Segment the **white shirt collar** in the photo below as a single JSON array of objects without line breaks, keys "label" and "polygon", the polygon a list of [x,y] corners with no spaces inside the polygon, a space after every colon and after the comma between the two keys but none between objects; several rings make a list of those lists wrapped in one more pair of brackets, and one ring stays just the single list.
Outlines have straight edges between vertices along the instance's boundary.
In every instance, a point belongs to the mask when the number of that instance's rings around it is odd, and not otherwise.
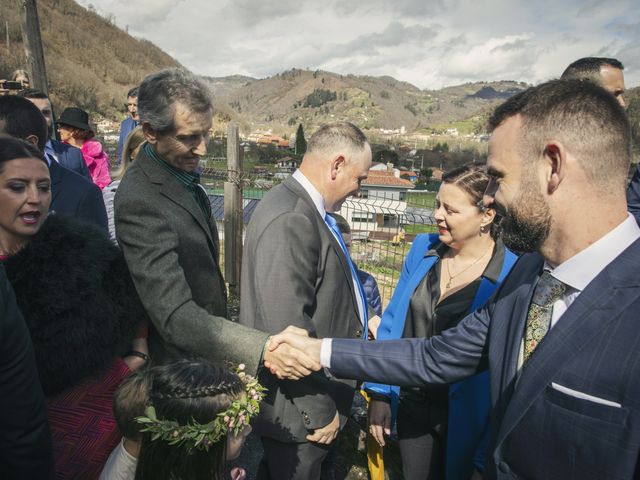
[{"label": "white shirt collar", "polygon": [[292,176],[303,188],[309,195],[315,206],[323,219],[325,218],[326,213],[325,208],[325,204],[324,199],[320,193],[307,178],[298,168],[292,175]]},{"label": "white shirt collar", "polygon": [[628,218],[607,234],[588,247],[567,260],[553,269],[546,263],[544,267],[556,278],[576,290],[581,291],[610,263],[635,241],[640,237],[640,228],[632,215],[628,213]]}]

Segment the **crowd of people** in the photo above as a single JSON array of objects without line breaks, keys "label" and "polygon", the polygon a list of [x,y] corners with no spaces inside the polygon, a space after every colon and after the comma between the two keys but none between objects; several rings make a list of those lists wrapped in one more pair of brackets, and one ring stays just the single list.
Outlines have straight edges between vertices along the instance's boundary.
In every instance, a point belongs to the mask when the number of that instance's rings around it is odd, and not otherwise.
[{"label": "crowd of people", "polygon": [[[128,118],[123,122],[114,166],[97,139],[87,111],[67,107],[56,121],[59,141],[54,134],[51,102],[46,94],[30,88],[27,72],[21,72],[20,88],[0,90],[0,470],[6,479],[246,479],[249,472],[232,464],[252,428],[262,445],[263,455],[256,479],[334,479],[338,439],[360,387],[367,399],[369,438],[381,450],[395,428],[406,480],[532,479],[631,479],[640,477],[640,330],[636,327],[640,301],[637,270],[640,260],[640,169],[628,180],[631,157],[630,125],[625,111],[623,65],[614,59],[588,57],[572,63],[560,78],[525,90],[496,108],[491,118],[488,165],[466,165],[444,174],[433,214],[439,232],[415,237],[389,305],[383,311],[375,280],[350,259],[350,223],[337,214],[347,198],[357,193],[372,164],[372,149],[364,133],[351,122],[322,125],[310,138],[300,168],[262,198],[247,227],[242,266],[240,322],[228,321],[226,286],[219,263],[219,237],[206,190],[200,184],[198,163],[207,151],[214,109],[207,87],[191,74],[172,68],[148,75],[127,93]],[[385,474],[372,468],[371,478],[377,480]]]}]

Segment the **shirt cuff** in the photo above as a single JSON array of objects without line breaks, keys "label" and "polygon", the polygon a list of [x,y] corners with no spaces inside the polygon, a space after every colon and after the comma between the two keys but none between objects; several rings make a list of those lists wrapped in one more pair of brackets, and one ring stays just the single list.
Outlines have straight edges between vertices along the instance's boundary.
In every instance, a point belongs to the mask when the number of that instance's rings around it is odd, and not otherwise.
[{"label": "shirt cuff", "polygon": [[330,364],[332,351],[332,338],[326,338],[322,339],[320,355],[320,362],[322,367],[326,368],[330,368]]}]

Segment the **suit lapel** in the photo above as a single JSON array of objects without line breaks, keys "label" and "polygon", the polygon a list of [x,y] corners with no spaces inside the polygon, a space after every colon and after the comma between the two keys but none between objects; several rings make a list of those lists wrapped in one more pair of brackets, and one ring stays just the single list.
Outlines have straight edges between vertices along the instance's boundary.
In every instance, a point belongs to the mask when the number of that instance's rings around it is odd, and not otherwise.
[{"label": "suit lapel", "polygon": [[[359,319],[359,311],[350,267],[347,261],[345,253],[319,212],[312,200],[304,188],[292,177],[289,177],[284,181],[284,185],[292,191],[308,204],[314,214],[319,229],[327,235],[342,267],[343,272],[345,276],[350,290],[354,308]],[[362,306],[366,309],[367,305]]]},{"label": "suit lapel", "polygon": [[173,177],[158,165],[141,150],[137,161],[140,161],[140,165],[147,175],[151,182],[161,185],[161,194],[169,199],[184,210],[193,217],[205,233],[211,250],[218,264],[218,250],[212,236],[212,230],[200,207],[193,197],[177,179]]},{"label": "suit lapel", "polygon": [[[569,360],[590,344],[592,339],[602,334],[610,322],[614,321],[640,293],[637,288],[640,284],[640,279],[634,271],[640,260],[640,239],[619,256],[592,281],[570,306],[540,344],[522,371],[520,379],[506,410],[497,439],[498,443],[502,442],[561,369],[566,365]],[[519,335],[513,336],[513,350],[519,351],[526,315],[526,309],[520,321]],[[508,368],[516,368],[517,353],[507,360],[511,363]],[[521,306],[517,311],[521,313]]]}]

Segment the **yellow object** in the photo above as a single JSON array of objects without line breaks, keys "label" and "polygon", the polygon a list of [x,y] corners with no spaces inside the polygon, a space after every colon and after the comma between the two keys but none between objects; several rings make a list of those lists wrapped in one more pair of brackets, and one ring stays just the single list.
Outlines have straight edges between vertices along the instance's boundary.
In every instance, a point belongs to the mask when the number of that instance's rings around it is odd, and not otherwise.
[{"label": "yellow object", "polygon": [[[378,444],[371,434],[367,430],[367,439],[366,443],[367,449],[367,463],[370,476],[370,480],[385,480],[385,474],[383,452],[383,447]],[[361,393],[365,399],[368,407],[369,403],[369,397],[365,391],[361,389]]]},{"label": "yellow object", "polygon": [[394,235],[394,236],[391,243],[393,244],[391,245],[398,245],[405,242],[405,233],[403,232],[399,232],[398,234]]}]

